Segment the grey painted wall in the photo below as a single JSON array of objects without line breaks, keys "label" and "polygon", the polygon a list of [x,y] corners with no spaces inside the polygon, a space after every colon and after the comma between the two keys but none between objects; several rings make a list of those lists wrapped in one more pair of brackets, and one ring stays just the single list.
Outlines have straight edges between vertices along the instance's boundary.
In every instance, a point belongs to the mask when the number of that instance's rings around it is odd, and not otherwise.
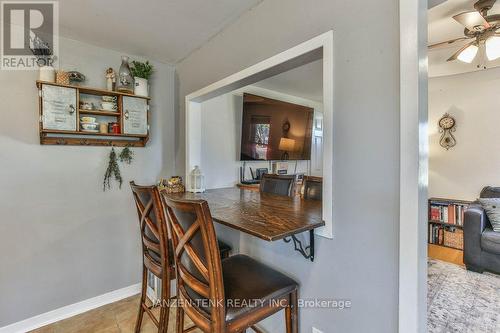
[{"label": "grey painted wall", "polygon": [[[140,282],[140,247],[138,223],[128,182],[134,179],[140,183],[154,183],[161,175],[170,176],[174,168],[174,114],[173,109],[174,67],[154,62],[156,72],[152,80],[152,136],[147,148],[134,149],[135,159],[132,165],[121,168],[125,183],[120,191],[114,183],[111,191],[103,193],[101,184],[110,148],[40,146],[38,136],[38,101],[35,83],[37,71],[0,71],[0,162],[0,210],[1,214],[0,233],[0,327],[70,304]],[[105,87],[104,70],[111,65],[117,70],[120,64],[120,53],[62,38],[60,56],[62,69],[77,68],[88,77],[87,86]]]},{"label": "grey painted wall", "polygon": [[[184,167],[184,96],[194,91],[331,29],[334,31],[336,77],[334,135],[334,240],[318,239],[316,261],[310,264],[283,242],[269,243],[222,228],[221,237],[232,241],[236,248],[293,276],[301,283],[301,296],[305,298],[338,298],[352,300],[352,308],[347,310],[317,309],[300,309],[301,332],[310,332],[313,325],[325,332],[396,332],[398,307],[398,228],[399,206],[399,34],[398,2],[394,0],[369,1],[295,0],[267,0],[246,14],[178,65],[178,116],[180,125],[177,132],[177,172],[182,174]],[[283,330],[283,314],[278,314],[263,324],[270,332]]]}]

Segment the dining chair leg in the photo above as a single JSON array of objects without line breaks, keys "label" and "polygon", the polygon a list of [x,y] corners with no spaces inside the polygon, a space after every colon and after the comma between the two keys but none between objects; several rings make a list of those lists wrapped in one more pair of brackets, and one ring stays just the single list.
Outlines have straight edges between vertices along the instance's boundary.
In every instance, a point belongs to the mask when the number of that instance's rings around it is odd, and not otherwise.
[{"label": "dining chair leg", "polygon": [[136,322],[135,329],[135,333],[139,333],[141,329],[142,322],[144,311],[143,305],[145,301],[146,297],[147,285],[147,269],[143,264],[142,288],[141,291],[141,299],[140,299],[138,315]]},{"label": "dining chair leg", "polygon": [[167,333],[168,331],[169,316],[170,308],[170,276],[166,275],[168,276],[162,280],[161,300],[160,309],[159,328],[158,333]]},{"label": "dining chair leg", "polygon": [[182,308],[181,308],[178,303],[177,307],[176,322],[177,328],[176,332],[179,333],[183,333],[184,331],[184,312]]},{"label": "dining chair leg", "polygon": [[161,333],[166,333],[168,332],[169,312],[169,308],[162,305],[161,304],[160,312],[159,323],[158,332]]},{"label": "dining chair leg", "polygon": [[285,313],[286,311],[286,332],[289,333],[298,333],[298,291],[295,291],[290,294],[289,299],[289,304],[286,308]]}]

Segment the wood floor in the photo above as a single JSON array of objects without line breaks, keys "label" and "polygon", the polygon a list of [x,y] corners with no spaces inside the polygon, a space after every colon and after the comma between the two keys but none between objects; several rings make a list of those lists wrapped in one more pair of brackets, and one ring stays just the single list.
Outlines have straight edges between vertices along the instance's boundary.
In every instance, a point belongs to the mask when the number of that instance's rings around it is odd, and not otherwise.
[{"label": "wood floor", "polygon": [[432,244],[428,244],[428,257],[433,259],[437,259],[443,261],[459,265],[464,266],[463,259],[463,251],[445,247],[437,245]]},{"label": "wood floor", "polygon": [[[84,313],[32,331],[30,333],[125,333],[134,332],[135,325],[137,317],[139,302],[139,295],[106,305]],[[157,328],[145,313],[142,325],[141,333],[146,333],[157,332]],[[169,329],[169,333],[175,333],[175,310],[170,311]],[[192,322],[186,316],[186,328],[192,326]],[[191,332],[202,333],[197,329]]]}]

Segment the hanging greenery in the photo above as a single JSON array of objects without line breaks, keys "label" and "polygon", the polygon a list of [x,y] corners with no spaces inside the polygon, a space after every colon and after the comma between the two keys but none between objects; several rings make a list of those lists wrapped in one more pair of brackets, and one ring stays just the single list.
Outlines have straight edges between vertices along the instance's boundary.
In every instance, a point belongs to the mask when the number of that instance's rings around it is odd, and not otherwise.
[{"label": "hanging greenery", "polygon": [[123,149],[119,155],[119,158],[120,162],[123,162],[130,165],[133,159],[133,151],[128,147],[127,147]]},{"label": "hanging greenery", "polygon": [[115,180],[119,182],[119,187],[121,188],[123,181],[118,164],[116,152],[115,151],[113,146],[112,148],[109,157],[108,167],[107,168],[104,177],[103,187],[103,191],[105,191],[107,187],[109,189],[111,188],[110,181],[112,177],[113,175],[115,179]]},{"label": "hanging greenery", "polygon": [[129,147],[125,147],[117,156],[113,146],[109,155],[109,160],[107,168],[105,172],[103,184],[103,191],[106,191],[106,188],[109,189],[111,188],[111,180],[114,176],[115,180],[119,182],[120,190],[123,182],[119,166],[118,161],[123,162],[121,163],[131,164],[133,160],[133,151]]}]

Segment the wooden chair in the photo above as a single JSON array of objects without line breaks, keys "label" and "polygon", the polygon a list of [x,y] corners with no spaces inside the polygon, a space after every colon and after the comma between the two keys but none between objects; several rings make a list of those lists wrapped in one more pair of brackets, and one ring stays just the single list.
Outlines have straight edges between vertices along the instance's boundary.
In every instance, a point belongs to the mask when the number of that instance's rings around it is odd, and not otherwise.
[{"label": "wooden chair", "polygon": [[161,299],[162,303],[170,300],[170,280],[175,278],[175,269],[172,252],[172,244],[168,237],[167,225],[159,192],[156,186],[138,186],[134,182],[130,182],[130,184],[135,201],[139,218],[139,222],[142,242],[143,263],[142,288],[138,316],[135,328],[135,333],[140,332],[144,311],[148,314],[154,323],[158,328],[158,332],[167,332],[169,315],[169,307],[162,304],[160,311],[158,320],[150,309],[154,306],[148,306],[146,302],[146,296],[148,276],[148,270],[161,280]]},{"label": "wooden chair", "polygon": [[[157,327],[159,332],[167,332],[168,327],[169,307],[162,305],[160,311],[160,319],[158,320],[151,311],[152,306],[148,306],[146,302],[147,280],[147,274],[148,270],[162,281],[161,290],[162,303],[167,303],[170,298],[170,281],[176,278],[172,242],[168,236],[167,226],[163,204],[158,190],[156,186],[140,186],[131,181],[130,184],[135,201],[139,218],[139,223],[141,232],[143,259],[143,273],[141,297],[138,316],[135,329],[135,332],[140,332],[144,311],[148,314]],[[221,258],[228,258],[231,250],[230,246],[221,241],[218,241]]]},{"label": "wooden chair", "polygon": [[177,315],[177,333],[184,333],[192,329],[184,330],[184,315],[188,316],[201,331],[208,333],[236,333],[243,332],[248,328],[252,328],[257,332],[261,332],[253,326],[258,322],[285,308],[287,333],[298,333],[298,314],[297,301],[298,285],[295,281],[271,268],[243,255],[235,255],[221,261],[212,219],[207,202],[203,200],[187,200],[175,199],[167,194],[162,193],[167,214],[169,232],[173,242],[175,251],[175,261],[178,274],[177,289],[179,304]]},{"label": "wooden chair", "polygon": [[285,196],[289,196],[291,197],[295,195],[295,191],[296,177],[295,175],[285,175],[263,174],[260,184],[260,192],[271,193]]},{"label": "wooden chair", "polygon": [[309,176],[305,176],[304,179],[302,187],[302,197],[307,200],[322,200],[322,187],[323,181],[322,177]]}]

